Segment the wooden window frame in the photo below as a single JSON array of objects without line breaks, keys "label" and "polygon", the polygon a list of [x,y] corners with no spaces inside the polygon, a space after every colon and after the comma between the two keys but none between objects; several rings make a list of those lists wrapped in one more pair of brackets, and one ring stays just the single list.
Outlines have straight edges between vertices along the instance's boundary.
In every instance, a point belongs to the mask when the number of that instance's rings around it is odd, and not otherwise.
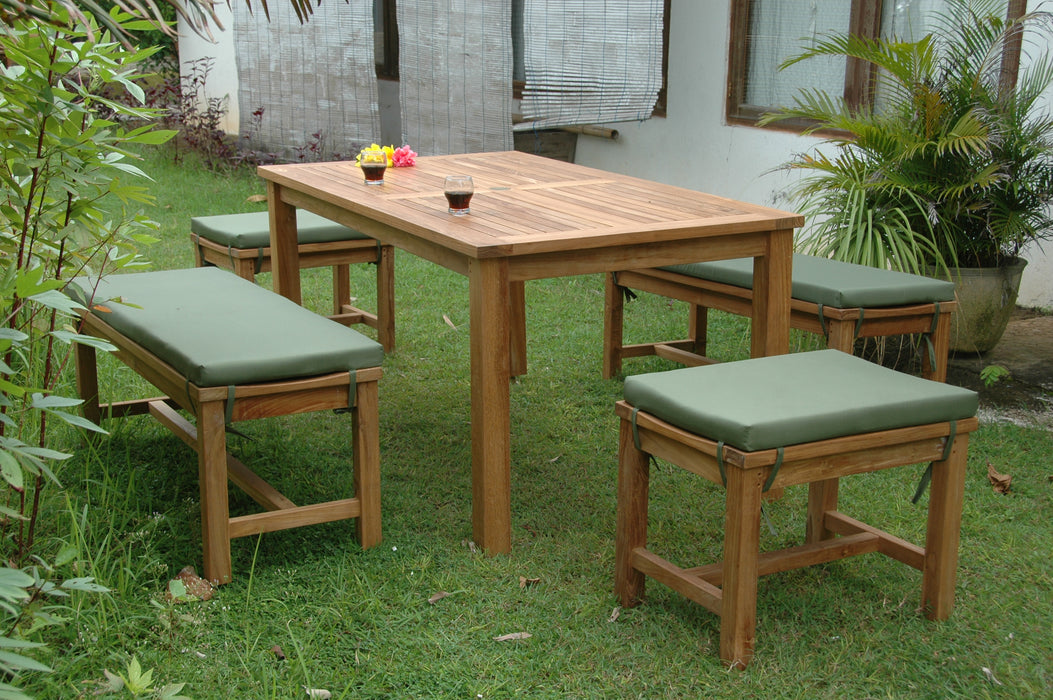
[{"label": "wooden window frame", "polygon": [[[749,51],[748,37],[750,0],[731,0],[731,28],[729,44],[728,75],[725,107],[726,123],[789,131],[800,132],[814,125],[811,120],[799,119],[783,120],[761,127],[756,123],[765,113],[771,111],[772,106],[748,104],[745,100]],[[847,65],[843,97],[852,108],[872,104],[875,73],[874,67],[866,62],[850,58]],[[871,38],[880,37],[882,0],[851,0],[849,32]],[[1015,85],[1018,73],[1021,37],[1018,35],[1003,56],[1002,77],[1010,85]],[[1014,19],[1026,13],[1026,0],[1009,0],[1007,7],[1007,19]]]}]

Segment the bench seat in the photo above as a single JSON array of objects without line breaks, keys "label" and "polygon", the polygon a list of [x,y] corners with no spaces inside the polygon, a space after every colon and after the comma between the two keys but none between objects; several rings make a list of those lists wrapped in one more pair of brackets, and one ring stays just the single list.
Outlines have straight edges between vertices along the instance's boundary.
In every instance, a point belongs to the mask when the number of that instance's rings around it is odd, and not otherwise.
[{"label": "bench seat", "polygon": [[[297,210],[297,231],[300,268],[333,267],[333,310],[331,318],[347,325],[363,323],[377,330],[378,338],[386,352],[394,351],[394,249],[360,232],[305,210]],[[265,211],[192,217],[191,222],[191,237],[197,266],[212,265],[231,270],[248,281],[254,281],[255,275],[272,271],[269,213]],[[377,314],[365,311],[351,304],[349,265],[353,263],[368,263],[377,265]]]},{"label": "bench seat", "polygon": [[[634,606],[643,598],[645,578],[653,578],[720,616],[720,657],[731,666],[745,668],[753,657],[758,576],[879,552],[922,571],[922,608],[930,619],[945,619],[953,609],[968,437],[976,427],[977,395],[972,391],[894,371],[836,350],[822,350],[632,376],[625,379],[624,399],[615,405],[620,424],[615,589],[623,606]],[[720,562],[682,569],[648,547],[648,483],[652,455],[724,487],[724,559]],[[928,483],[929,493],[926,540],[924,548],[842,513],[838,506],[838,488],[841,477],[927,462],[915,501]],[[760,518],[765,492],[800,484],[810,485],[803,544],[760,553]],[[693,502],[673,519],[699,510]]]},{"label": "bench seat", "polygon": [[[80,278],[70,285],[71,294],[86,306],[81,315],[84,332],[107,340],[117,348],[115,355],[164,393],[160,398],[100,404],[95,351],[90,345],[77,344],[77,381],[86,416],[97,423],[104,417],[150,413],[196,450],[199,457],[205,577],[219,584],[231,580],[230,538],[346,518],[358,518],[358,536],[364,548],[380,541],[379,469],[377,391],[384,351],[378,343],[349,328],[319,316],[278,295],[216,268],[207,267],[108,276],[96,284]],[[242,420],[330,409],[349,409],[352,415],[354,498],[298,507],[226,452],[225,425]],[[227,476],[270,512],[230,518],[228,513]],[[181,408],[196,418],[193,426],[175,410]]]},{"label": "bench seat", "polygon": [[[851,353],[857,338],[916,333],[926,338],[929,350],[922,355],[924,377],[945,381],[949,343],[950,315],[957,307],[953,282],[795,253],[793,259],[791,301],[791,327],[824,335],[829,347]],[[605,316],[604,375],[609,378],[620,370],[622,358],[656,354],[692,365],[713,362],[705,357],[708,308],[749,316],[752,310],[753,258],[742,258],[615,272],[607,280],[607,308]],[[647,291],[690,303],[689,338],[685,340],[623,345],[622,322],[625,290]]]}]

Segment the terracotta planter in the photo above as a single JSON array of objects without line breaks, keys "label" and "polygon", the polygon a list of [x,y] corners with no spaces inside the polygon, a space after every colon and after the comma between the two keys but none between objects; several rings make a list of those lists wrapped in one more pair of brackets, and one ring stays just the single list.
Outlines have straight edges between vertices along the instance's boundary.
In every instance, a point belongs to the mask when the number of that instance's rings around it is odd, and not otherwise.
[{"label": "terracotta planter", "polygon": [[1014,262],[999,268],[951,268],[951,278],[956,284],[958,311],[952,318],[951,329],[951,350],[955,352],[972,353],[983,353],[992,349],[1002,337],[1014,309],[1023,271],[1027,261],[1017,257]]}]

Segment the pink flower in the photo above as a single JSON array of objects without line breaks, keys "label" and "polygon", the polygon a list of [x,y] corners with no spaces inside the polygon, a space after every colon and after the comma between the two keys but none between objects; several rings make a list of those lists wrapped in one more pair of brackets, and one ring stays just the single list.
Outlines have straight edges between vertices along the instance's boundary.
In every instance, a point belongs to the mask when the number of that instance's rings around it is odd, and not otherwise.
[{"label": "pink flower", "polygon": [[393,149],[392,162],[394,167],[407,167],[414,166],[417,153],[412,150],[408,145]]}]

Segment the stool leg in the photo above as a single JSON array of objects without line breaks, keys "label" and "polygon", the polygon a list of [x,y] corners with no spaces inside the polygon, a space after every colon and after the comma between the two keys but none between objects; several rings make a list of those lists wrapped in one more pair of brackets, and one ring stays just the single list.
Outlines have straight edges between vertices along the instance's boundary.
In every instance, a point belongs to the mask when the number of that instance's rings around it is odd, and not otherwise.
[{"label": "stool leg", "polygon": [[633,549],[646,546],[649,490],[649,455],[635,448],[630,421],[622,420],[620,424],[619,447],[619,466],[617,504],[615,592],[624,608],[635,606],[643,596],[645,587],[645,576],[633,567],[631,562]]},{"label": "stool leg", "polygon": [[229,527],[228,480],[224,414],[224,401],[211,401],[201,404],[197,413],[199,480],[203,542],[204,577],[216,584],[228,583],[231,579],[231,561]]},{"label": "stool leg", "polygon": [[250,259],[244,258],[246,259],[238,259],[234,261],[234,270],[237,275],[251,282],[255,282],[255,261]]},{"label": "stool leg", "polygon": [[621,350],[623,345],[624,299],[622,288],[614,283],[614,273],[608,273],[605,277],[605,296],[603,342],[603,360],[602,375],[604,379],[611,379],[621,370],[622,366]]},{"label": "stool leg", "polygon": [[827,320],[828,327],[827,348],[839,350],[848,354],[853,354],[855,341],[855,320],[843,321]]},{"label": "stool leg", "polygon": [[947,461],[933,462],[922,587],[922,607],[928,619],[937,620],[945,619],[953,612],[958,559],[962,504],[963,502],[969,434],[957,436]]},{"label": "stool leg", "polygon": [[372,381],[359,383],[356,388],[355,406],[353,412],[353,460],[355,491],[360,503],[361,511],[358,521],[357,533],[360,544],[365,549],[381,542],[381,519],[379,433],[378,382]]},{"label": "stool leg", "polygon": [[838,504],[839,479],[833,478],[809,483],[809,491],[806,530],[806,543],[811,544],[836,536],[833,532],[827,529],[824,524],[825,519],[824,514],[829,511],[837,510]]},{"label": "stool leg", "polygon": [[762,469],[745,470],[731,467],[727,471],[725,528],[724,575],[722,585],[720,640],[720,658],[731,667],[744,669],[752,658],[754,648],[760,527],[760,514],[762,499]]},{"label": "stool leg", "polygon": [[382,245],[377,263],[377,301],[378,339],[385,351],[389,353],[395,350],[395,290],[394,247],[389,245]]},{"label": "stool leg", "polygon": [[922,360],[922,377],[936,381],[945,382],[947,377],[950,335],[950,325],[951,313],[945,312],[940,314],[935,330],[931,337],[936,364],[933,368],[927,349],[923,343],[921,348]]}]

